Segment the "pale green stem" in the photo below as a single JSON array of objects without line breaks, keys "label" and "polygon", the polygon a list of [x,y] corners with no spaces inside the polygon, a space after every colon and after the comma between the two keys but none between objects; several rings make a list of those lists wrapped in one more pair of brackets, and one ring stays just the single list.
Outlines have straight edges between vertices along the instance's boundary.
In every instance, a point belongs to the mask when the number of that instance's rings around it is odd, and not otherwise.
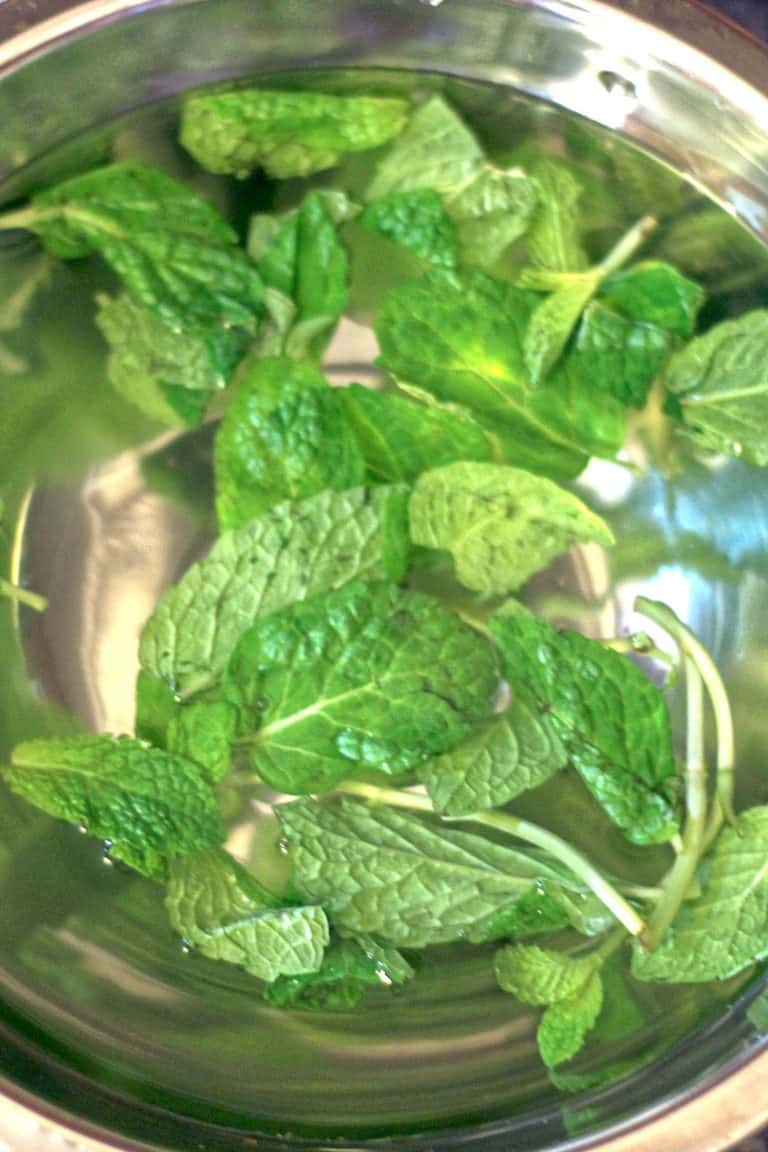
[{"label": "pale green stem", "polygon": [[46,610],[48,602],[46,597],[15,585],[0,576],[0,597],[5,597],[13,601],[24,605],[40,613]]},{"label": "pale green stem", "polygon": [[662,884],[662,895],[649,922],[648,948],[656,947],[675,918],[692,884],[704,846],[707,817],[707,784],[703,734],[704,700],[704,685],[699,669],[691,657],[685,660],[687,708],[686,756],[686,820],[683,838],[683,849]]},{"label": "pale green stem", "polygon": [[[555,834],[537,825],[503,812],[490,811],[477,813],[465,818],[455,818],[461,822],[477,824],[498,830],[542,848],[570,869],[601,901],[629,933],[642,939],[646,930],[645,923],[636,911],[604,876],[578,851]],[[431,802],[425,795],[391,789],[384,789],[371,785],[349,781],[338,786],[338,791],[358,796],[371,802],[427,812],[434,812]]]},{"label": "pale green stem", "polygon": [[714,711],[717,736],[717,792],[723,816],[731,823],[735,822],[733,803],[734,783],[735,748],[733,721],[727,693],[719,672],[711,656],[693,633],[667,605],[639,596],[635,603],[635,609],[653,620],[667,631],[678,643],[683,652],[694,661],[704,682]]},{"label": "pale green stem", "polygon": [[646,215],[633,226],[617,243],[598,266],[601,270],[603,279],[621,268],[631,258],[658,226],[656,218],[650,215]]},{"label": "pale green stem", "polygon": [[634,633],[627,636],[600,639],[599,643],[621,654],[633,654],[645,656],[667,666],[672,669],[676,666],[675,656],[657,647],[646,633]]}]

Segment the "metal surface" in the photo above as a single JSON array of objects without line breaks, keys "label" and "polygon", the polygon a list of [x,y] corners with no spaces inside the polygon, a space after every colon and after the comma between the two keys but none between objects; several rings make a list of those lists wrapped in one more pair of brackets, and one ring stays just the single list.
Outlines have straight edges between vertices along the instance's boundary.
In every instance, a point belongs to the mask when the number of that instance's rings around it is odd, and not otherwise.
[{"label": "metal surface", "polygon": [[[0,171],[9,197],[35,184],[49,150],[75,138],[83,124],[97,124],[198,84],[305,65],[333,67],[351,63],[383,67],[436,69],[506,85],[578,113],[647,147],[694,181],[768,241],[768,101],[764,92],[768,60],[761,47],[684,0],[629,0],[616,6],[584,0],[542,0],[536,3],[446,0],[441,4],[401,0],[315,0],[311,9],[297,0],[259,4],[228,0],[181,0],[155,4],[102,0],[76,7],[5,0],[0,7]],[[768,1120],[768,1054],[754,1041],[750,1049],[730,1055],[727,1067],[698,1077],[690,1098],[639,1106],[636,1115],[605,1134],[557,1144],[558,1149],[600,1148],[607,1152],[720,1152]],[[148,1113],[145,1142],[105,1134],[125,1119],[106,1094],[96,1125],[68,1114],[66,1109],[46,1102],[47,1086],[35,1096],[5,1081],[6,1095],[22,1106],[12,1152],[44,1152],[67,1143],[93,1151],[179,1147],[181,1129],[166,1129]],[[398,1141],[395,1146],[511,1149],[503,1124],[467,1132]],[[202,1137],[189,1124],[186,1148],[280,1148],[280,1139],[259,1140],[208,1129]],[[659,1072],[659,1092],[666,1092],[663,1071]],[[717,1035],[707,1041],[716,1053]]]}]

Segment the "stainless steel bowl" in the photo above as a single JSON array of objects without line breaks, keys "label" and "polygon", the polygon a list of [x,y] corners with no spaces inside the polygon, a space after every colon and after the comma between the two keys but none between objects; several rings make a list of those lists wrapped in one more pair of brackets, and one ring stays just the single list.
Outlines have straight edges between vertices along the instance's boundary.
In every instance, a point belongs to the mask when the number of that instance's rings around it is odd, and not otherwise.
[{"label": "stainless steel bowl", "polygon": [[[588,0],[98,0],[79,5],[62,0],[3,0],[0,10],[0,194],[7,201],[100,149],[114,133],[114,123],[195,86],[267,73],[352,67],[423,70],[499,85],[534,98],[538,106],[577,114],[653,153],[768,242],[768,52],[689,0],[628,0],[614,4]],[[517,1117],[374,1141],[371,1146],[392,1149],[570,1150],[600,1148],[608,1152],[717,1152],[768,1122],[768,1043],[753,1005],[756,985],[688,1040],[638,1074],[609,1090],[576,1098],[564,1107],[551,1105]],[[147,1090],[134,1093],[119,1067],[73,1060],[66,1044],[52,1046],[43,1028],[36,1030],[35,1005],[24,1021],[10,1004],[17,991],[0,967],[0,1150],[46,1152],[47,1148],[231,1150],[326,1147],[324,1140],[259,1134],[203,1114],[173,1112]],[[764,602],[752,584],[721,610],[718,636],[724,659],[738,658],[731,632],[749,630]],[[768,498],[750,489],[754,479],[739,473],[729,491],[728,516],[749,519],[764,555]],[[763,634],[747,654],[755,662],[766,649]],[[333,1147],[361,1147],[354,1138]]]}]

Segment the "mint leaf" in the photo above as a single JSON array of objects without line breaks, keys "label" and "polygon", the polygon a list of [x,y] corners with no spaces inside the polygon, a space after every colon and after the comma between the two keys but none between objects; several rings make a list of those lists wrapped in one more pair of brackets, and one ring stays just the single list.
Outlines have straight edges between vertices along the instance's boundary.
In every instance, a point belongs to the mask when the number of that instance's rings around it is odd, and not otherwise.
[{"label": "mint leaf", "polygon": [[180,582],[163,595],[144,629],[140,645],[140,661],[146,673],[164,679],[177,692],[188,695],[216,682],[240,637],[255,620],[295,602],[334,589],[356,579],[399,579],[405,570],[408,548],[404,490],[394,486],[374,489],[356,488],[341,493],[325,492],[301,502],[281,504],[240,530],[222,535],[206,558],[191,566]]},{"label": "mint leaf", "polygon": [[127,737],[86,736],[57,740],[37,740],[17,745],[12,754],[12,764],[1,772],[13,792],[54,817],[83,825],[91,834],[111,842],[111,854],[148,876],[162,874],[165,860],[222,841],[223,833],[215,798],[204,772],[197,764]]},{"label": "mint leaf", "polygon": [[369,938],[361,937],[360,941],[352,939],[332,942],[325,954],[319,972],[295,977],[282,977],[269,985],[264,994],[265,1000],[277,1007],[297,1007],[305,1009],[340,1009],[354,1007],[363,997],[367,988],[372,985],[403,984],[414,975],[413,969],[396,949],[380,947]]},{"label": "mint leaf", "polygon": [[658,261],[644,261],[612,276],[603,284],[600,295],[607,303],[628,318],[646,324],[654,325],[676,336],[689,339],[694,333],[697,316],[705,297],[703,289],[693,281],[685,277],[671,265]]},{"label": "mint leaf", "polygon": [[140,670],[136,685],[136,706],[135,733],[137,738],[160,748],[165,748],[168,726],[178,711],[178,701],[173,691],[165,681]]},{"label": "mint leaf", "polygon": [[218,518],[222,531],[239,528],[276,504],[287,499],[300,500],[327,489],[336,491],[351,488],[364,479],[364,462],[353,433],[345,418],[339,391],[331,388],[320,371],[309,363],[298,363],[286,357],[250,360],[239,375],[236,395],[226,410],[215,440],[215,468]]},{"label": "mint leaf", "polygon": [[168,324],[125,292],[116,297],[99,296],[96,321],[109,346],[108,373],[111,384],[126,399],[135,404],[151,418],[165,424],[176,425],[180,416],[189,424],[199,423],[214,393],[225,387],[244,350],[243,333],[230,329],[206,331],[182,330]]},{"label": "mint leaf", "polygon": [[277,808],[287,838],[297,889],[307,899],[322,901],[336,925],[351,933],[369,933],[398,947],[416,947],[462,939],[487,940],[489,919],[495,913],[514,908],[521,898],[531,899],[537,884],[551,880],[559,882],[563,875],[540,858],[468,833],[451,830],[398,810],[342,800],[338,804],[305,799]]},{"label": "mint leaf", "polygon": [[498,680],[494,651],[486,640],[431,598],[383,584],[352,585],[268,616],[243,635],[230,663],[229,674],[250,699],[263,703],[249,736],[240,733],[240,745],[246,745],[255,773],[279,791],[294,794],[326,791],[360,769],[374,769],[396,775],[406,771],[432,753],[445,751],[464,737],[474,723],[489,716]]},{"label": "mint leaf", "polygon": [[419,403],[396,393],[376,391],[358,384],[353,384],[338,393],[343,410],[353,430],[372,478],[379,482],[411,482],[426,469],[460,460],[490,460],[492,453],[490,438],[465,409],[438,406],[434,403]]},{"label": "mint leaf", "polygon": [[553,1068],[573,1058],[583,1046],[589,1033],[596,1024],[603,1005],[603,985],[599,975],[595,974],[578,994],[572,998],[554,1003],[547,1008],[542,1016],[537,1033],[537,1040],[542,1060],[548,1068]]},{"label": "mint leaf", "polygon": [[694,901],[687,901],[659,946],[652,953],[634,949],[632,973],[637,979],[678,982],[703,982],[726,979],[768,955],[768,806],[750,808],[738,816],[735,826],[723,830],[702,867],[703,893]]},{"label": "mint leaf", "polygon": [[540,716],[521,698],[515,698],[504,715],[495,718],[457,747],[419,767],[418,778],[425,786],[435,809],[442,814],[455,817],[506,805],[512,798],[544,782],[565,765],[566,757],[560,741],[545,716]]},{"label": "mint leaf", "polygon": [[177,707],[169,722],[165,738],[165,745],[168,750],[198,763],[212,782],[224,779],[230,767],[230,748],[236,733],[239,716],[235,703],[229,699],[216,698],[208,699],[202,698],[190,702],[182,708]]},{"label": "mint leaf", "polygon": [[524,349],[525,361],[533,383],[538,384],[544,378],[560,357],[585,308],[599,285],[602,275],[601,268],[595,268],[562,286],[547,297],[536,307],[531,317],[524,339]]},{"label": "mint leaf", "polygon": [[445,211],[441,197],[431,189],[424,188],[393,193],[375,200],[367,205],[360,217],[360,224],[369,231],[376,232],[406,248],[422,260],[440,267],[453,268],[457,262],[457,244],[456,231],[452,221]]},{"label": "mint leaf", "polygon": [[187,943],[209,958],[237,964],[262,980],[271,981],[282,975],[290,976],[319,970],[329,936],[328,921],[321,907],[281,907],[278,900],[259,885],[251,875],[223,851],[214,849],[175,859],[170,866],[166,902],[172,926]]},{"label": "mint leaf", "polygon": [[526,162],[526,169],[537,185],[538,199],[526,237],[529,258],[535,266],[559,272],[572,272],[584,269],[588,262],[582,243],[580,202],[583,191],[581,184],[567,163],[546,157],[538,157]]},{"label": "mint leaf", "polygon": [[236,243],[236,234],[212,206],[162,172],[136,164],[114,164],[64,182],[33,197],[30,208],[7,218],[11,225],[35,230],[51,254],[67,259],[98,252],[115,271],[135,301],[152,310],[160,319],[183,330],[240,328],[247,333],[255,333],[262,300],[261,278]]},{"label": "mint leaf", "polygon": [[527,469],[561,479],[572,477],[585,467],[589,453],[612,456],[623,441],[623,417],[620,405],[595,398],[568,378],[566,369],[556,368],[544,387],[534,388],[524,363],[523,345],[526,328],[538,298],[533,294],[477,273],[458,274],[436,270],[389,293],[376,323],[382,365],[400,379],[421,388],[442,401],[465,406],[493,434],[504,457]]},{"label": "mint leaf", "polygon": [[768,310],[754,310],[739,317],[719,324],[694,340],[672,358],[666,370],[665,383],[679,407],[679,412],[689,434],[706,450],[743,457],[758,465],[768,465]]},{"label": "mint leaf", "polygon": [[183,108],[180,139],[183,146],[207,171],[244,177],[255,168],[262,167],[274,178],[304,177],[336,165],[343,154],[379,147],[402,130],[408,111],[408,103],[396,98],[333,95],[314,92],[294,92],[263,90],[237,90],[215,94],[203,94],[187,98]]},{"label": "mint leaf", "polygon": [[496,464],[458,462],[423,473],[415,483],[409,505],[410,531],[414,544],[452,552],[458,580],[467,588],[487,594],[502,594],[521,586],[529,577],[575,543],[593,541],[607,546],[614,542],[607,524],[577,498],[548,480],[518,469]]},{"label": "mint leaf", "polygon": [[462,262],[488,268],[496,263],[506,248],[524,234],[529,225],[538,201],[537,186],[521,168],[499,169],[487,163],[478,169],[471,180],[458,184],[454,190],[446,195],[446,206],[449,214],[456,224]]},{"label": "mint leaf", "polygon": [[675,814],[664,788],[675,772],[669,717],[662,695],[631,661],[579,634],[568,631],[558,632],[528,613],[493,620],[490,627],[501,651],[504,675],[513,689],[533,696],[548,715],[570,758],[592,795],[629,840],[638,845],[667,842],[677,829]]},{"label": "mint leaf", "polygon": [[640,408],[644,406],[651,386],[663,364],[670,346],[670,335],[658,326],[633,321],[595,300],[585,311],[564,367],[570,378],[586,389],[598,391],[625,404]]},{"label": "mint leaf", "polygon": [[[325,348],[346,305],[348,290],[348,259],[346,250],[338,235],[338,225],[352,215],[352,206],[344,194],[325,190],[307,193],[298,209],[286,215],[276,226],[259,257],[258,270],[266,286],[265,299],[272,329],[262,334],[260,344],[267,353],[284,351],[298,359],[307,356],[319,357]],[[254,221],[252,221],[248,250],[255,251]]]}]

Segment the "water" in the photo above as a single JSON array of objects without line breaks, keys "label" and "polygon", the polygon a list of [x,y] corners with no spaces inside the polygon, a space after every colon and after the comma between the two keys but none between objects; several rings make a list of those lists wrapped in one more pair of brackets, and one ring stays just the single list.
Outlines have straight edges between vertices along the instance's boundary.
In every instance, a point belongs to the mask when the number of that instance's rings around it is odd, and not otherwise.
[{"label": "water", "polygon": [[[488,949],[455,946],[427,951],[417,979],[401,990],[374,989],[362,1007],[348,1014],[280,1012],[262,1003],[252,977],[186,952],[170,932],[159,888],[117,866],[105,868],[102,846],[1,793],[0,807],[0,1035],[49,1054],[125,1099],[143,1101],[188,1116],[266,1132],[357,1136],[459,1125],[517,1114],[559,1115],[562,1103],[536,1056],[533,1015],[495,988]],[[22,331],[1,333],[0,488],[7,517],[0,567],[49,597],[49,610],[40,616],[0,603],[0,752],[24,737],[77,730],[132,731],[138,633],[161,592],[207,549],[214,535],[210,458],[213,424],[190,434],[162,433],[112,392],[106,378],[103,346],[92,322],[92,295],[111,284],[108,272],[92,261],[40,267],[41,287]],[[579,486],[613,526],[619,542],[610,555],[585,548],[532,581],[527,598],[536,609],[599,636],[641,626],[630,607],[639,591],[666,601],[688,620],[717,658],[732,694],[737,725],[740,802],[768,800],[764,771],[768,564],[768,475],[739,461],[697,463],[683,455],[679,472],[664,474],[670,457],[647,421],[632,432],[623,465],[593,463]],[[713,208],[651,161],[620,149],[606,166],[606,140],[594,130],[485,86],[452,83],[450,94],[499,161],[524,143],[578,157],[589,187],[590,243],[597,256],[637,214],[662,208],[656,253],[679,258],[681,241],[698,230],[698,247],[687,242],[684,269],[702,278],[709,290],[708,323],[768,300],[768,261],[734,223],[718,235],[701,215]],[[743,981],[708,989],[633,987],[641,1025],[631,1035],[615,1035],[581,1060],[582,1074],[628,1067],[645,1053],[667,1052],[724,1009]],[[300,196],[301,186],[216,180],[199,173],[173,142],[174,108],[160,108],[112,129],[116,155],[155,162],[212,197],[243,228],[249,211],[286,206]],[[585,831],[582,787],[566,773],[513,807],[582,843],[603,866],[650,884],[664,867],[665,853],[638,851],[594,813]],[[324,366],[333,383],[375,382],[371,317],[387,285],[401,273],[384,242],[358,235],[352,250],[355,294]],[[222,794],[231,851],[275,885],[285,877],[286,862],[268,792],[251,799],[227,787]],[[0,250],[2,283],[19,284],[41,264],[32,242]],[[38,177],[102,160],[104,132],[39,170]],[[356,189],[364,185],[370,159],[358,156],[325,177]],[[379,89],[442,85],[441,79],[380,75]],[[332,89],[360,83],[349,75],[321,81]]]}]

